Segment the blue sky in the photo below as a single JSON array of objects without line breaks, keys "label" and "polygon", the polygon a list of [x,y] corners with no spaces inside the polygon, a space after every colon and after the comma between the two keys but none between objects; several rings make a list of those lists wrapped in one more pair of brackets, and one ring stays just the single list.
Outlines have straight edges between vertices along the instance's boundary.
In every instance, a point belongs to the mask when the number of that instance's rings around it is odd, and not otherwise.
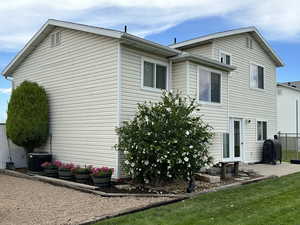
[{"label": "blue sky", "polygon": [[[280,0],[266,0],[262,1],[254,0],[227,1],[223,0],[187,0],[183,1],[165,0],[141,0],[137,1],[133,0],[46,0],[42,1],[36,0],[12,0],[0,5],[0,67],[1,71],[47,19],[51,18],[77,22],[109,28],[122,29],[125,23],[128,27],[128,32],[165,45],[172,43],[175,36],[178,42],[211,33],[247,26],[256,26],[287,65],[283,68],[279,68],[277,72],[279,82],[286,81],[300,80],[298,69],[300,54],[300,2],[296,0],[286,0],[284,6]],[[10,82],[0,76],[0,122],[5,121],[7,105],[10,92]]]}]

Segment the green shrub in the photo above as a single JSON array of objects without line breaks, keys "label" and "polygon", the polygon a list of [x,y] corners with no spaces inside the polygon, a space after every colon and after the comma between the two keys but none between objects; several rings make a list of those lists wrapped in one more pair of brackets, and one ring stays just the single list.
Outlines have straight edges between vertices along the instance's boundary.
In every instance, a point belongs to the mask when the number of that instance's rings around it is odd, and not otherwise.
[{"label": "green shrub", "polygon": [[168,93],[164,93],[160,102],[139,104],[137,113],[133,120],[124,122],[123,126],[117,130],[119,137],[119,144],[115,147],[124,154],[124,161],[123,166],[128,175],[139,182],[145,183],[178,179],[179,178],[188,179],[201,168],[211,163],[212,159],[208,153],[208,148],[213,136],[212,129],[208,124],[204,123],[197,112],[200,110],[194,99],[183,98],[178,94]]},{"label": "green shrub", "polygon": [[6,125],[7,135],[16,145],[24,147],[27,152],[32,152],[34,148],[42,146],[47,140],[48,136],[49,129],[48,120],[48,99],[45,90],[36,83],[25,81],[13,91],[8,106],[8,111]]}]

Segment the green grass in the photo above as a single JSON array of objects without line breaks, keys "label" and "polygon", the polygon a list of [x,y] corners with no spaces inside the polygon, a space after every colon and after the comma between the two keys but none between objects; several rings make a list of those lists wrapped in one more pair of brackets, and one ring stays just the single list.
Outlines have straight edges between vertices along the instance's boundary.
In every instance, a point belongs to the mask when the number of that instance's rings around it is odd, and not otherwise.
[{"label": "green grass", "polygon": [[300,173],[283,177],[247,185],[204,195],[188,200],[181,202],[119,217],[103,221],[96,224],[97,225],[189,225],[293,225],[300,224]]}]

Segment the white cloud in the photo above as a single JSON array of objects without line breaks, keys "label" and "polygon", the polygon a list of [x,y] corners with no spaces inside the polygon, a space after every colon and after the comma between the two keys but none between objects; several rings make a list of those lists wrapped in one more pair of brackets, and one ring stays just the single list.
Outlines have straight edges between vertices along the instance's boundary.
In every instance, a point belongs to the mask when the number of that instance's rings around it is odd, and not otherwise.
[{"label": "white cloud", "polygon": [[11,88],[0,88],[0,94],[9,94],[7,95],[11,94]]},{"label": "white cloud", "polygon": [[253,0],[227,1],[221,0],[187,0],[183,1],[169,0],[113,0],[46,0],[42,1],[38,0],[11,0],[0,5],[0,50],[13,51],[23,46],[29,39],[48,18],[54,18],[64,20],[69,20],[98,26],[109,27],[119,27],[125,24],[129,25],[129,32],[143,36],[163,31],[178,24],[191,19],[213,16],[219,17],[237,26],[245,26],[254,25],[263,30],[264,34],[270,39],[278,40],[287,40],[298,41],[300,32],[300,1],[294,0],[287,0],[283,2],[278,0],[263,0],[265,1]]}]

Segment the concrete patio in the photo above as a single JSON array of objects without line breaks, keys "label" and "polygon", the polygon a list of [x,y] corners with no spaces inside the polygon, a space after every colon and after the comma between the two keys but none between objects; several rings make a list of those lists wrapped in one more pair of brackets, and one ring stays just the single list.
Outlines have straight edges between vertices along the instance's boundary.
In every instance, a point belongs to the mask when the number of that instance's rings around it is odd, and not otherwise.
[{"label": "concrete patio", "polygon": [[265,176],[272,176],[272,175],[280,177],[295,173],[300,172],[300,164],[293,164],[286,162],[282,162],[282,164],[273,165],[269,164],[244,164],[240,165],[240,170],[252,170],[256,173]]}]

